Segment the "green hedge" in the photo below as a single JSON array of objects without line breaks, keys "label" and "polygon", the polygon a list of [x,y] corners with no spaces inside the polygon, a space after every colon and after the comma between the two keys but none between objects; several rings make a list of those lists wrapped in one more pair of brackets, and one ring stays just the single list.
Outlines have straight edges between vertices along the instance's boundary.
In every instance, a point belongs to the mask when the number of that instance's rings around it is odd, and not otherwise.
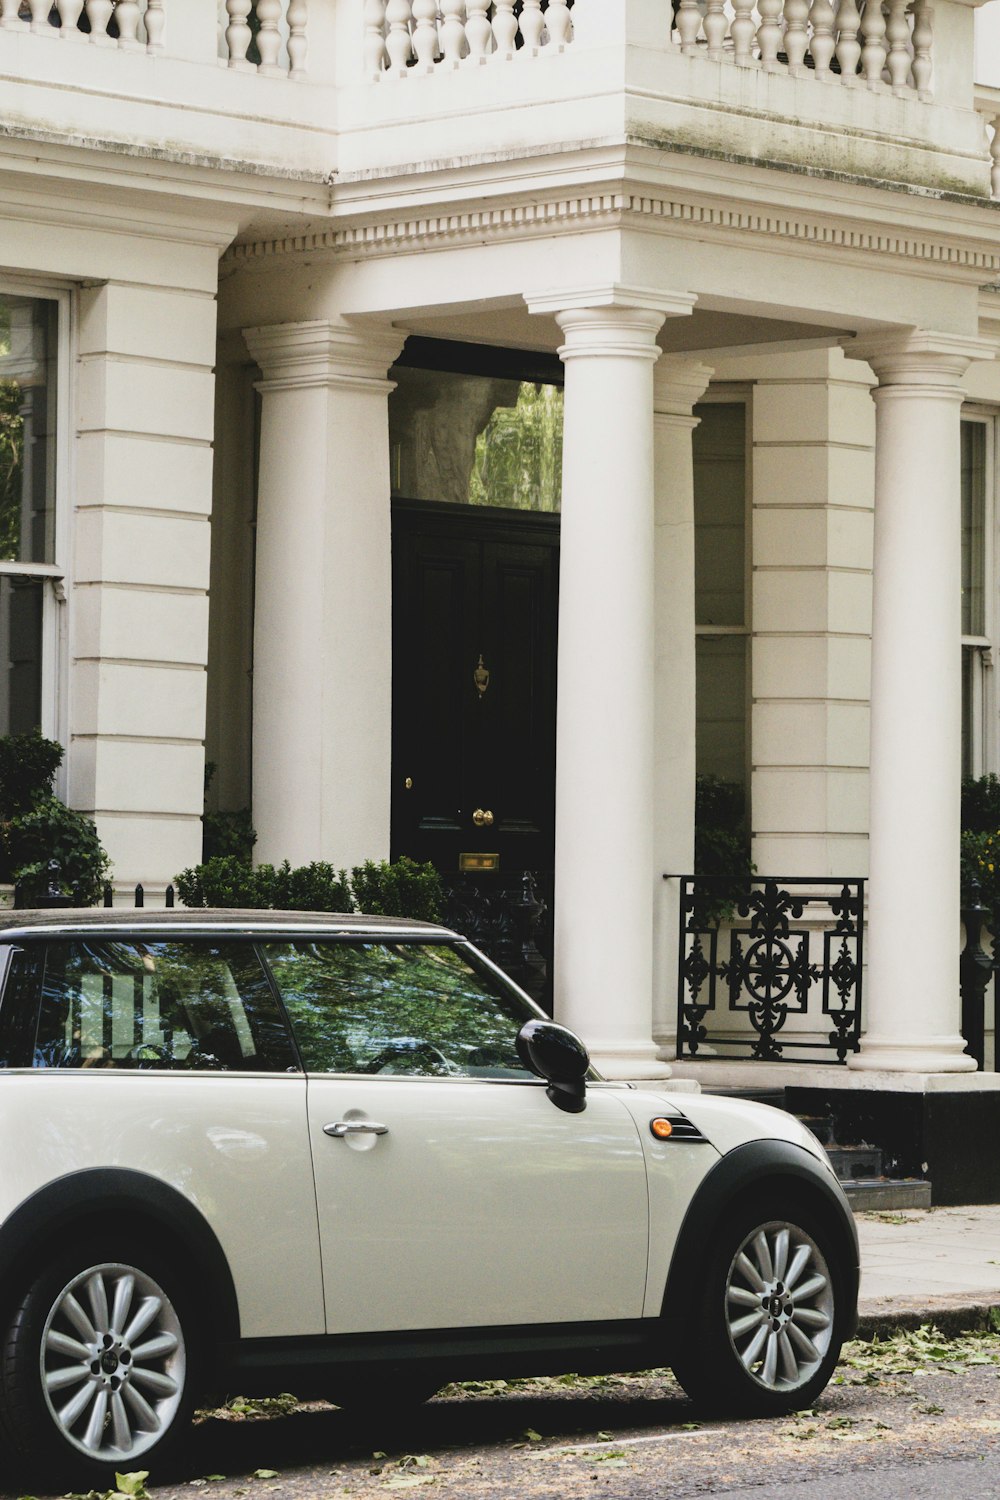
[{"label": "green hedge", "polygon": [[439,875],[432,864],[418,864],[405,857],[393,862],[367,862],[353,869],[351,876],[323,861],[293,868],[287,860],[280,865],[263,864],[253,867],[237,856],[219,856],[180,873],[173,883],[185,906],[336,912],[408,917],[429,921],[439,921],[444,898]]},{"label": "green hedge", "polygon": [[0,882],[20,885],[24,904],[32,905],[47,893],[51,860],[59,864],[61,889],[68,895],[75,886],[81,905],[97,904],[110,873],[110,861],[101,844],[93,820],[63,804],[52,792],[52,782],[64,755],[62,747],[36,731],[26,734],[0,737]]}]

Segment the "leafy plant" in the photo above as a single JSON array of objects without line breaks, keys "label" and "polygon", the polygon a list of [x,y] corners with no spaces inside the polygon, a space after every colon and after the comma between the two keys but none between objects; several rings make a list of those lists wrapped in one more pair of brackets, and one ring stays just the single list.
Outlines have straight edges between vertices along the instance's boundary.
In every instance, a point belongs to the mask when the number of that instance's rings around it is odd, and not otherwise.
[{"label": "leafy plant", "polygon": [[111,867],[92,820],[62,803],[52,792],[52,782],[63,757],[62,747],[35,731],[28,734],[0,737],[0,881],[20,885],[24,901],[31,905],[45,895],[49,885],[49,862],[58,863],[63,891],[73,891],[82,905],[98,903]]},{"label": "leafy plant", "polygon": [[963,778],[961,798],[961,890],[963,905],[972,901],[974,882],[979,886],[978,898],[981,904],[991,909],[1000,908],[1000,778],[991,773],[981,778]]},{"label": "leafy plant", "polygon": [[750,857],[750,836],[747,822],[745,789],[741,784],[710,775],[699,775],[696,779],[695,812],[695,875],[712,877],[697,891],[700,920],[709,923],[729,916],[756,869]]},{"label": "leafy plant", "polygon": [[[202,859],[207,862],[219,857],[234,856],[249,864],[252,859],[252,852],[258,836],[252,825],[250,808],[231,810],[210,810],[206,807],[202,815],[203,833]],[[205,767],[204,787],[206,799],[217,769],[216,763],[208,761]]]},{"label": "leafy plant", "polygon": [[352,891],[358,910],[367,914],[406,917],[433,922],[440,921],[444,895],[439,875],[432,863],[419,864],[404,856],[395,861],[367,862],[352,870]]},{"label": "leafy plant", "polygon": [[360,911],[377,915],[408,916],[431,922],[438,919],[443,898],[439,876],[431,864],[420,865],[406,858],[393,862],[368,862],[355,868],[349,881],[347,873],[321,861],[293,868],[287,860],[278,866],[264,863],[254,868],[236,855],[219,856],[180,873],[173,882],[181,899],[187,907],[209,907],[347,912]]}]

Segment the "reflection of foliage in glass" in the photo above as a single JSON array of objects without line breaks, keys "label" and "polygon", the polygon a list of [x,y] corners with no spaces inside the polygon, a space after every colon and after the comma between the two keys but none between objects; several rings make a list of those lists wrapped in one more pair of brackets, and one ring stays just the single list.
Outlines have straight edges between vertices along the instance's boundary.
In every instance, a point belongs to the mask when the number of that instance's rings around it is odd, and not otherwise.
[{"label": "reflection of foliage in glass", "polygon": [[[290,1015],[306,1068],[316,1072],[379,1072],[381,1055],[388,1071],[450,1076],[527,1076],[514,1050],[517,1031],[532,1014],[514,994],[508,993],[474,970],[457,947],[446,945],[331,941],[270,944],[263,947]],[[425,1049],[401,1047],[403,1042],[425,1044]]]},{"label": "reflection of foliage in glass", "polygon": [[87,941],[52,944],[48,947],[35,1067],[140,1066],[162,1069],[180,1068],[283,1070],[294,1063],[285,1027],[253,948],[247,943],[170,942],[98,938]]},{"label": "reflection of foliage in glass", "polygon": [[0,560],[15,561],[20,557],[24,422],[23,413],[23,398],[19,382],[8,379],[0,379]]},{"label": "reflection of foliage in glass", "polygon": [[544,512],[559,512],[561,499],[563,391],[557,386],[522,382],[515,407],[498,406],[483,432],[478,436],[469,488],[469,503]]}]

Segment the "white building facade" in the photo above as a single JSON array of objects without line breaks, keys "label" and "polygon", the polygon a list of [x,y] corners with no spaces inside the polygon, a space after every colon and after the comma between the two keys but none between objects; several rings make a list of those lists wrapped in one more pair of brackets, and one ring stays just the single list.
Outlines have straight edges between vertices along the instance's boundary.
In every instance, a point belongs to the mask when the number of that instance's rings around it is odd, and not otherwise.
[{"label": "white building facade", "polygon": [[[1,0],[0,61],[6,104],[0,156],[0,302],[8,326],[0,380],[24,433],[20,510],[0,539],[0,731],[40,726],[67,746],[66,799],[95,818],[121,885],[163,885],[199,858],[206,755],[218,806],[251,806],[261,860],[352,864],[402,851],[437,856],[446,871],[502,847],[503,868],[552,865],[556,1014],[582,1033],[610,1076],[733,1081],[724,1062],[676,1057],[677,875],[692,870],[695,769],[744,781],[762,876],[871,877],[863,1047],[835,1075],[840,1087],[992,1094],[998,1075],[975,1071],[959,1029],[959,775],[1000,769],[995,671],[1000,305],[1000,31],[997,3],[815,0],[658,0],[223,0]],[[530,406],[533,469],[523,484],[494,461],[522,401]]]}]

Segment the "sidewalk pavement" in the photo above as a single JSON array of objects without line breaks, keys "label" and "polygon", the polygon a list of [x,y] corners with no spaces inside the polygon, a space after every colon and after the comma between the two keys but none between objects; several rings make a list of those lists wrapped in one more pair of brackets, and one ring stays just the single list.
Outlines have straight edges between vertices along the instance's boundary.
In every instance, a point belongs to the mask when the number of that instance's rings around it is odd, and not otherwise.
[{"label": "sidewalk pavement", "polygon": [[1000,1323],[1000,1205],[858,1213],[857,1220],[861,1248],[860,1329],[864,1337],[896,1327],[912,1327],[928,1321],[947,1333],[991,1326],[990,1309]]}]

